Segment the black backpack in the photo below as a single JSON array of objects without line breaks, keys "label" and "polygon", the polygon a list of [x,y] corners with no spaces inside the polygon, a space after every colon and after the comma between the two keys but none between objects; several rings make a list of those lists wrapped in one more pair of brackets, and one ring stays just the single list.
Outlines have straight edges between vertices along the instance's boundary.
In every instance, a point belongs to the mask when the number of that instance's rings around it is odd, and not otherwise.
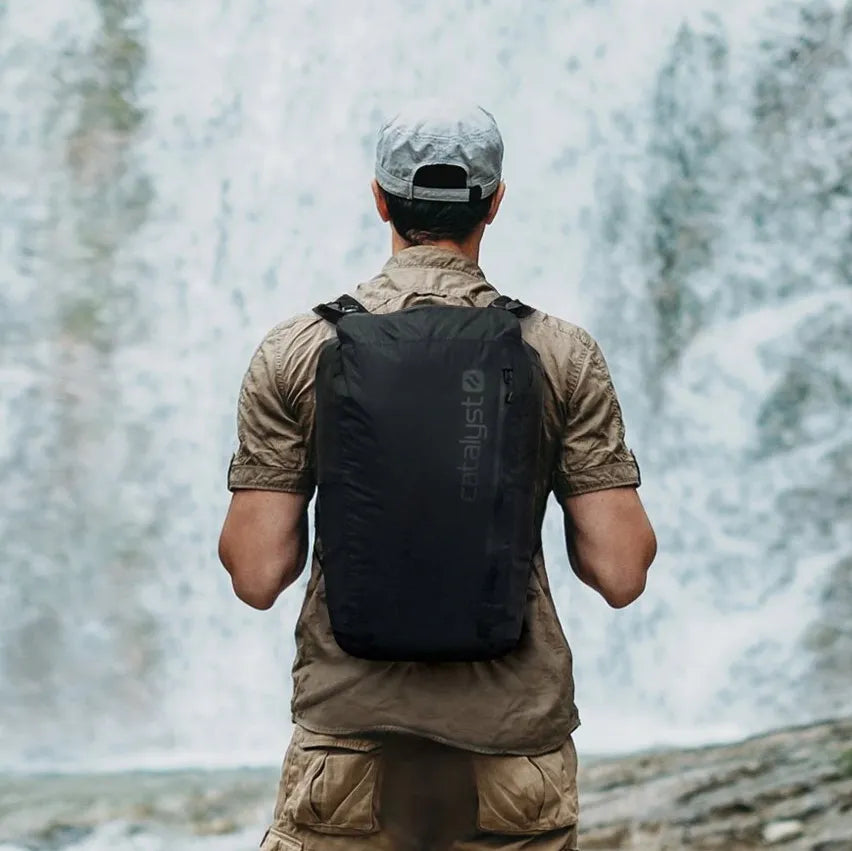
[{"label": "black backpack", "polygon": [[316,464],[318,483],[316,526],[331,624],[337,644],[350,655],[374,660],[467,661],[496,658],[510,651],[520,640],[532,558],[540,543],[535,521],[535,497],[542,418],[542,372],[537,352],[522,339],[519,319],[534,311],[502,295],[487,308],[426,305],[386,314],[371,314],[350,295],[331,303],[316,307],[315,313],[336,325],[338,335],[321,350],[316,377]]}]

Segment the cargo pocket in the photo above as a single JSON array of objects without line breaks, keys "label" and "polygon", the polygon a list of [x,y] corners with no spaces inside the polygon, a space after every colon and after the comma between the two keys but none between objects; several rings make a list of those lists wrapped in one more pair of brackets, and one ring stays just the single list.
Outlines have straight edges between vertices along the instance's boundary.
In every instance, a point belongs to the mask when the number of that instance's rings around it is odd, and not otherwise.
[{"label": "cargo pocket", "polygon": [[302,851],[303,847],[301,842],[279,832],[274,828],[270,828],[267,832],[262,841],[260,847],[261,851]]},{"label": "cargo pocket", "polygon": [[502,834],[536,834],[576,825],[578,814],[578,805],[576,779],[576,751],[570,738],[560,750],[537,756],[502,756],[474,755],[474,762],[478,800],[478,825],[481,831]]},{"label": "cargo pocket", "polygon": [[368,739],[322,735],[303,731],[294,746],[299,750],[298,761],[304,767],[293,789],[290,803],[292,820],[297,825],[317,832],[335,835],[354,836],[373,833],[379,830],[378,816],[380,779],[380,742]]}]

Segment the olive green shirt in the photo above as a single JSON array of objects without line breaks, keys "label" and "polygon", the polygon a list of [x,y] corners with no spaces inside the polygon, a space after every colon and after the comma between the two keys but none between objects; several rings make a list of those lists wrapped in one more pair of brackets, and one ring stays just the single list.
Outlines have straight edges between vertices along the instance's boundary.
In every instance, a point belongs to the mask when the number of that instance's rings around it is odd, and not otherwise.
[{"label": "olive green shirt", "polygon": [[[534,754],[558,748],[579,724],[574,698],[571,652],[559,623],[548,584],[542,552],[534,560],[521,643],[509,654],[492,661],[443,663],[377,662],[351,657],[339,648],[332,634],[320,565],[314,555],[304,603],[297,623],[292,720],[313,732],[338,734],[402,730],[479,752]],[[614,487],[639,486],[639,469],[625,442],[622,416],[606,363],[596,342],[581,328],[538,311],[522,321],[523,338],[539,352],[545,375],[545,399],[537,494],[537,521],[540,527],[550,491],[562,498]],[[337,333],[331,325],[313,315],[301,315],[275,327],[257,349],[243,383],[238,406],[238,447],[229,470],[229,489],[268,489],[313,495],[316,486],[313,455],[314,380],[320,348]],[[356,288],[355,297],[371,312],[386,313],[425,303],[486,307],[497,295],[476,263],[460,254],[432,247],[412,247],[393,256],[378,276]]]}]

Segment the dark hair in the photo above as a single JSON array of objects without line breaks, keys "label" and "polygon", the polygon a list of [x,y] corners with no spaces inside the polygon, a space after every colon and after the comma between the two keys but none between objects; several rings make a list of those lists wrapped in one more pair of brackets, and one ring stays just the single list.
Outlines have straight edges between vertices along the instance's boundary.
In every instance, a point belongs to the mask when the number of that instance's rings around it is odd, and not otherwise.
[{"label": "dark hair", "polygon": [[[450,202],[401,198],[382,190],[394,229],[409,243],[416,245],[442,240],[462,242],[470,236],[479,224],[485,220],[491,206],[491,197],[465,202]],[[415,173],[414,184],[420,186],[438,188],[466,188],[467,177],[463,169],[456,166],[432,165],[422,167]]]}]

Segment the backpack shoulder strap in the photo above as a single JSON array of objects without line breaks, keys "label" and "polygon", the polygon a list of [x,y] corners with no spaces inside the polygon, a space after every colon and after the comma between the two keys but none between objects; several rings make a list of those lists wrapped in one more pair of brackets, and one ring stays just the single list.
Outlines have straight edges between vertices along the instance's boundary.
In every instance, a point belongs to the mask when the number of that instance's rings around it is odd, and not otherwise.
[{"label": "backpack shoulder strap", "polygon": [[353,297],[347,294],[344,294],[332,302],[321,304],[313,308],[313,312],[323,319],[335,325],[339,322],[342,317],[348,314],[357,313],[370,313],[365,307]]},{"label": "backpack shoulder strap", "polygon": [[515,299],[504,295],[500,295],[490,303],[490,307],[506,310],[513,314],[520,319],[526,318],[536,311],[530,307]]}]

